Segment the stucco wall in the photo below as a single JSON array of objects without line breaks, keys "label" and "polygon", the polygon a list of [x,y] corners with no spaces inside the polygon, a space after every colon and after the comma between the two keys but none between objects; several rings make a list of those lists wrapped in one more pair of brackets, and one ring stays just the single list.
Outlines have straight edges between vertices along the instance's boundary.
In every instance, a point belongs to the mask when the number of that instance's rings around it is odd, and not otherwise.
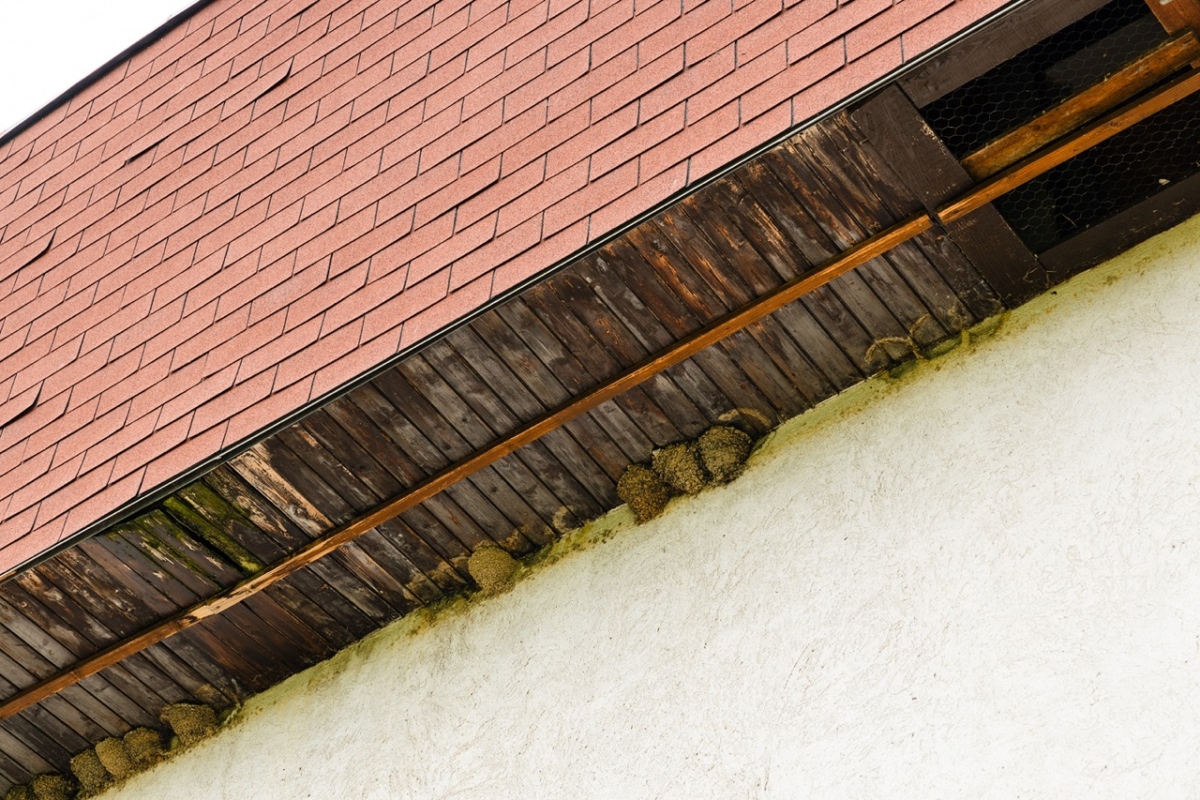
[{"label": "stucco wall", "polygon": [[631,528],[619,512],[580,542],[591,544],[531,571],[510,594],[446,611],[434,624],[409,620],[256,699],[219,736],[111,793],[120,799],[286,797],[389,798],[611,797],[616,798],[1189,796],[1200,772],[1200,500],[1200,368],[1195,357],[1200,336],[1200,225],[1198,219],[1036,301],[1005,321],[998,331],[903,375],[870,383],[784,428],[759,451],[738,483],[676,504],[655,523]]}]

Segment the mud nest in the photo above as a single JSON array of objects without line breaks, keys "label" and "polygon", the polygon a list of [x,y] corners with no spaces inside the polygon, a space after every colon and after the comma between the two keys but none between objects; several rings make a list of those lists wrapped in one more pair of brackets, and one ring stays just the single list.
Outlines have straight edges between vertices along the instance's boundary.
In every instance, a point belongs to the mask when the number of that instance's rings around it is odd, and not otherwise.
[{"label": "mud nest", "polygon": [[94,749],[88,749],[79,753],[70,759],[70,767],[81,788],[83,797],[100,793],[112,784],[112,777],[102,763]]},{"label": "mud nest", "polygon": [[132,770],[145,769],[161,761],[166,755],[163,746],[162,735],[159,731],[149,728],[141,727],[129,731],[123,738],[122,743],[128,758],[132,763]]},{"label": "mud nest", "polygon": [[217,718],[214,710],[208,706],[195,704],[176,704],[165,707],[160,718],[169,725],[184,746],[190,746],[206,738],[214,733],[217,727]]},{"label": "mud nest", "polygon": [[634,464],[627,467],[617,483],[617,493],[620,499],[628,504],[638,523],[643,523],[660,515],[671,497],[670,487],[651,469],[641,464]]},{"label": "mud nest", "polygon": [[72,800],[75,794],[75,787],[69,779],[57,774],[48,773],[37,776],[31,782],[30,787],[36,800]]},{"label": "mud nest", "polygon": [[715,426],[701,435],[697,444],[703,464],[716,483],[728,483],[742,474],[753,443],[750,436],[738,429],[726,426]]},{"label": "mud nest", "polygon": [[482,591],[487,594],[493,594],[502,591],[510,585],[518,564],[509,553],[498,546],[489,542],[485,542],[477,547],[468,560],[467,569],[472,578]]},{"label": "mud nest", "polygon": [[123,780],[135,772],[135,768],[123,741],[117,738],[108,738],[96,744],[95,751],[100,762],[110,775],[117,780]]},{"label": "mud nest", "polygon": [[696,444],[688,442],[673,444],[655,451],[652,457],[652,465],[654,470],[663,481],[680,494],[697,494],[709,485],[709,476],[702,462],[699,449]]},{"label": "mud nest", "polygon": [[4,800],[35,800],[35,797],[30,787],[25,785],[17,785],[12,787],[4,794]]}]

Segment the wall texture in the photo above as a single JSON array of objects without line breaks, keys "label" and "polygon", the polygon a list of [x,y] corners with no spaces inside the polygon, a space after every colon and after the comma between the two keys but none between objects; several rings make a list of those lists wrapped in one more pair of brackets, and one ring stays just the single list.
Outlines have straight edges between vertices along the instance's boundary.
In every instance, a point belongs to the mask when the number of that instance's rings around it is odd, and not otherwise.
[{"label": "wall texture", "polygon": [[999,0],[407,0],[216,0],[0,148],[0,570],[7,569],[425,337],[778,132],[818,112],[1003,5]]},{"label": "wall texture", "polygon": [[114,798],[195,797],[483,798],[564,796],[608,798],[779,797],[1177,797],[1193,795],[1200,766],[1200,554],[1195,522],[1200,516],[1200,423],[1195,412],[1200,386],[1193,345],[1200,336],[1200,220],[1195,220],[1021,308],[994,334],[899,378],[872,381],[786,427],[756,455],[747,474],[734,485],[674,504],[663,518],[638,528],[617,524],[610,540],[535,570],[506,595],[451,611],[429,628],[408,620],[250,702],[239,721],[208,742],[109,794]]}]

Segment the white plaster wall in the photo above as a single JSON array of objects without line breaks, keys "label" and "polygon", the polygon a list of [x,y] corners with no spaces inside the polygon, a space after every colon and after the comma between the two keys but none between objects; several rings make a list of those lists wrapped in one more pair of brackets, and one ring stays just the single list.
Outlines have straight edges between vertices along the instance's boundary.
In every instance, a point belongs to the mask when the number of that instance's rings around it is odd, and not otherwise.
[{"label": "white plaster wall", "polygon": [[454,611],[411,635],[404,623],[257,699],[221,735],[110,793],[113,798],[677,798],[1200,797],[1200,222],[1195,220],[1017,312],[995,336],[922,366],[899,381],[875,381],[779,432],[737,484],[674,504],[664,518],[639,528],[620,523],[611,538],[532,572],[507,594]]}]

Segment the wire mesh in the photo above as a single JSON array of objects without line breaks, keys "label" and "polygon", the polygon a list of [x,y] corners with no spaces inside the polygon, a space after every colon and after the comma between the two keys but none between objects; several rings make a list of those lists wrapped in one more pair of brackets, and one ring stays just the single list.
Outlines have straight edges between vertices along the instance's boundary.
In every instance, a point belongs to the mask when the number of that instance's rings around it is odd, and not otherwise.
[{"label": "wire mesh", "polygon": [[[1144,0],[1115,0],[1107,5],[922,109],[927,122],[959,159],[1094,84],[1165,40],[1166,34]],[[1200,98],[1191,97],[1154,116],[1005,196],[995,205],[1034,253],[1042,252],[1200,171]]]},{"label": "wire mesh", "polygon": [[961,158],[1000,135],[1025,123],[1062,101],[1099,81],[1165,39],[1166,33],[1151,12],[1146,0],[1115,0],[959,88],[925,106],[923,112],[928,123],[953,153]]},{"label": "wire mesh", "polygon": [[1194,94],[1001,198],[996,206],[1031,250],[1039,253],[1193,175],[1200,171],[1200,96]]}]

